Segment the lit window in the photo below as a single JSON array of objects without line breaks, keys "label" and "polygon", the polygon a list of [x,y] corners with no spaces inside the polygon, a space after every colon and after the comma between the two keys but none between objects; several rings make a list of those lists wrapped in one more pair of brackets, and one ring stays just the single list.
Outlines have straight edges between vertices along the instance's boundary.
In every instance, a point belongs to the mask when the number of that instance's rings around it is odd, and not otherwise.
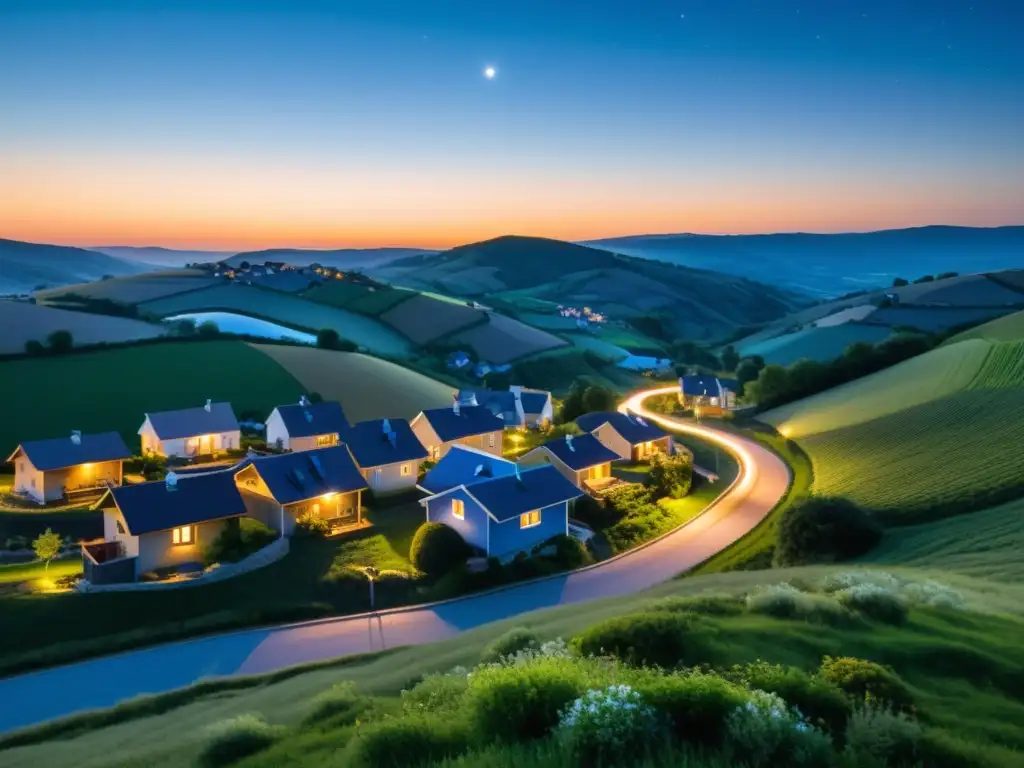
[{"label": "lit window", "polygon": [[520,515],[520,525],[521,529],[533,527],[539,525],[541,521],[540,510],[536,510]]},{"label": "lit window", "polygon": [[329,434],[325,435],[321,435],[316,438],[316,445],[319,447],[326,447],[333,446],[336,442],[337,436],[334,434]]},{"label": "lit window", "polygon": [[407,463],[401,465],[400,472],[401,476],[409,476],[411,473],[411,465]]},{"label": "lit window", "polygon": [[193,543],[194,539],[194,528],[191,526],[185,526],[172,529],[172,541],[174,545],[188,545]]},{"label": "lit window", "polygon": [[464,509],[464,502],[459,499],[454,499],[452,502],[452,515],[455,519],[464,520],[465,516]]}]

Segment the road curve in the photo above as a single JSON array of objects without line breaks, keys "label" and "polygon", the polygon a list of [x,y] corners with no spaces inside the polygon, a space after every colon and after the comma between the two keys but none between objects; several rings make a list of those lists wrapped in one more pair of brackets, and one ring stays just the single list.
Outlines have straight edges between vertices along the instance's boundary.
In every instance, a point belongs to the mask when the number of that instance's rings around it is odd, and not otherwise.
[{"label": "road curve", "polygon": [[629,410],[668,429],[708,440],[731,452],[739,461],[740,473],[733,485],[705,512],[686,525],[645,546],[577,572],[510,586],[496,593],[482,593],[435,604],[270,628],[239,631],[138,650],[0,680],[0,700],[18,704],[0,709],[0,733],[87,709],[107,707],[140,694],[161,692],[183,687],[203,677],[261,673],[301,663],[400,646],[440,641],[472,628],[534,610],[638,592],[667,580],[726,548],[757,525],[786,493],[790,478],[788,468],[776,455],[753,442],[725,432],[652,413],[642,405],[647,397],[679,391],[676,386],[644,391],[629,398],[620,410]]}]

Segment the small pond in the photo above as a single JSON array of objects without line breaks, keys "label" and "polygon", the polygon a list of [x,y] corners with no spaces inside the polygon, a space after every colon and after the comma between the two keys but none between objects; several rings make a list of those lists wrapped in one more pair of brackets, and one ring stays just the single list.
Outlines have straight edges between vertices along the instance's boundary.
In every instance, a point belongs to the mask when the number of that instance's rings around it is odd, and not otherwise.
[{"label": "small pond", "polygon": [[297,331],[269,321],[229,312],[196,312],[176,315],[164,318],[165,322],[171,323],[182,320],[194,320],[197,326],[207,322],[215,323],[221,332],[243,334],[271,339],[284,339],[311,344],[316,344],[316,337],[311,334]]}]

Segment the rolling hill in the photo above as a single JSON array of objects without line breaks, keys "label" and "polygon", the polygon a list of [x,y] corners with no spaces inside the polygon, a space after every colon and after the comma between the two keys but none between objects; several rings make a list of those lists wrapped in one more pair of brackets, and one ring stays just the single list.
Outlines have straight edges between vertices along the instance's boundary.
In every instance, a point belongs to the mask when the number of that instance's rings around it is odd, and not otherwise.
[{"label": "rolling hill", "polygon": [[254,264],[261,264],[267,261],[276,261],[299,266],[304,266],[315,263],[340,269],[361,269],[378,266],[394,261],[435,252],[422,249],[393,247],[380,248],[322,250],[281,248],[238,253],[226,260],[229,265],[238,266],[244,261]]},{"label": "rolling hill", "polygon": [[741,326],[770,322],[807,303],[803,296],[730,275],[623,256],[604,250],[549,239],[506,235],[489,241],[461,246],[439,254],[422,255],[396,261],[370,270],[375,277],[399,285],[467,297],[482,298],[500,310],[514,315],[542,313],[556,318],[558,305],[587,305],[618,320],[630,320],[646,315],[663,315],[668,325],[667,334],[698,339],[718,338]]},{"label": "rolling hill", "polygon": [[975,271],[995,271],[1021,266],[1024,262],[1024,226],[985,228],[929,226],[925,227],[863,233],[833,234],[789,233],[757,235],[715,235],[675,234],[631,236],[592,241],[587,244],[634,256],[734,274],[827,298],[845,294],[855,290],[887,287],[896,276],[913,280],[922,275],[964,270],[966,266]]},{"label": "rolling hill", "polygon": [[160,336],[166,333],[167,327],[140,320],[72,311],[19,301],[0,300],[0,328],[5,329],[0,339],[0,354],[14,354],[23,352],[27,341],[36,341],[45,344],[50,333],[64,330],[72,332],[75,345],[124,342]]},{"label": "rolling hill", "polygon": [[42,287],[52,287],[98,280],[106,276],[127,276],[149,271],[149,267],[93,251],[77,248],[0,239],[0,294],[26,294]]},{"label": "rolling hill", "polygon": [[121,259],[151,265],[177,267],[182,267],[191,263],[200,263],[217,262],[230,258],[237,251],[182,250],[153,246],[142,247],[126,246],[101,246],[88,249]]}]

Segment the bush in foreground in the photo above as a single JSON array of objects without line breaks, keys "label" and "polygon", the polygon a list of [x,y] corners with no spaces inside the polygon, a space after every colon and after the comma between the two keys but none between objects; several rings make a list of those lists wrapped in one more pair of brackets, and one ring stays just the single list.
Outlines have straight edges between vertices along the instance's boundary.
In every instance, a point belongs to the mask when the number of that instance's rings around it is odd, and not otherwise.
[{"label": "bush in foreground", "polygon": [[843,692],[830,682],[818,676],[808,674],[800,669],[758,661],[751,664],[735,666],[727,673],[730,678],[750,688],[767,692],[779,696],[808,719],[809,723],[837,737],[841,737],[851,710],[851,704]]},{"label": "bush in foreground", "polygon": [[426,522],[417,529],[410,547],[410,560],[417,569],[429,575],[436,576],[442,575],[465,562],[470,553],[469,547],[457,531],[441,523]]},{"label": "bush in foreground", "polygon": [[747,701],[748,693],[743,687],[718,675],[694,671],[664,676],[638,684],[639,689],[645,701],[665,716],[674,736],[681,741],[700,745],[719,746],[725,741],[726,721],[730,714]]},{"label": "bush in foreground", "polygon": [[481,661],[485,663],[497,662],[502,658],[527,649],[539,649],[541,641],[539,637],[530,629],[523,627],[515,627],[499,637],[486,647],[481,656]]},{"label": "bush in foreground", "polygon": [[457,670],[447,674],[435,674],[429,675],[411,689],[402,691],[401,695],[403,711],[407,713],[433,714],[458,707],[468,689],[468,682],[465,670]]},{"label": "bush in foreground", "polygon": [[835,593],[840,603],[848,608],[859,612],[868,617],[887,624],[900,625],[906,622],[909,612],[908,604],[899,594],[885,587],[866,583],[853,586]]},{"label": "bush in foreground", "polygon": [[830,596],[805,592],[787,583],[782,583],[757,588],[746,597],[746,606],[751,612],[764,614],[784,619],[800,619],[832,625],[841,624],[849,620],[850,616],[838,602]]},{"label": "bush in foreground", "polygon": [[314,725],[330,721],[331,726],[341,726],[353,724],[359,716],[369,709],[369,704],[368,700],[358,695],[353,684],[349,682],[344,682],[336,685],[318,696],[313,700],[311,710],[304,720],[305,725]]},{"label": "bush in foreground", "polygon": [[908,710],[913,708],[913,697],[903,680],[893,671],[872,661],[847,657],[836,658],[825,656],[819,672],[820,676],[840,689],[849,697],[860,702],[870,701],[899,710]]},{"label": "bush in foreground", "polygon": [[711,627],[696,615],[663,611],[648,611],[641,613],[612,618],[592,627],[573,640],[573,647],[583,655],[607,655],[637,666],[652,665],[668,668],[680,666],[693,666],[710,661],[712,656]]},{"label": "bush in foreground", "polygon": [[923,734],[921,726],[906,714],[870,705],[861,705],[851,716],[845,732],[846,752],[860,765],[914,765],[920,762],[920,748]]},{"label": "bush in foreground", "polygon": [[651,457],[649,472],[644,484],[659,498],[681,499],[690,492],[693,472],[692,457],[684,453],[677,454],[670,456],[660,453],[656,453]]},{"label": "bush in foreground", "polygon": [[233,763],[266,749],[282,737],[284,731],[283,727],[269,725],[260,715],[251,713],[242,715],[214,724],[208,730],[211,737],[200,754],[199,761],[204,768],[219,768]]},{"label": "bush in foreground", "polygon": [[826,497],[811,497],[793,505],[784,513],[780,522],[774,560],[777,566],[788,566],[841,561],[864,554],[880,541],[882,534],[881,526],[863,510],[845,499]]},{"label": "bush in foreground", "polygon": [[656,711],[645,702],[643,696],[629,685],[619,684],[596,690],[591,689],[571,703],[561,714],[557,732],[557,736],[581,765],[616,765],[628,763],[632,757],[644,750],[657,735],[659,722]]},{"label": "bush in foreground", "polygon": [[403,718],[386,720],[363,729],[351,741],[341,764],[371,768],[404,768],[410,765],[424,764],[459,756],[469,749],[471,742],[469,731],[460,724],[447,720],[422,716],[408,716]]},{"label": "bush in foreground", "polygon": [[748,701],[738,708],[729,716],[726,726],[730,750],[738,762],[751,768],[767,768],[771,766],[805,766],[817,768],[829,765],[835,761],[830,738],[806,722],[798,711],[787,706],[787,702],[775,694],[755,690]]}]

